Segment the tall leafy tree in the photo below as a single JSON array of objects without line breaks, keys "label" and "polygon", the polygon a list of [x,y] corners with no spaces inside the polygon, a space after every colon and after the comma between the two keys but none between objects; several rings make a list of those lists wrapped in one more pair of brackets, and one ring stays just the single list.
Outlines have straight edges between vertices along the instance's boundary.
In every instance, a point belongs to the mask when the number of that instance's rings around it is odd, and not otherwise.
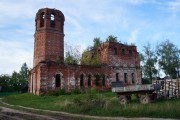
[{"label": "tall leafy tree", "polygon": [[142,70],[144,78],[149,80],[152,81],[153,77],[156,77],[157,73],[156,65],[157,61],[157,57],[156,56],[155,51],[153,51],[149,43],[145,46],[143,46],[143,52],[140,56],[140,60],[142,61]]},{"label": "tall leafy tree", "polygon": [[19,73],[15,71],[14,71],[12,75],[11,81],[12,85],[12,86],[14,89],[14,91],[20,91],[26,82],[25,78],[24,80],[23,78],[20,73]]},{"label": "tall leafy tree", "polygon": [[68,52],[66,52],[65,63],[68,64],[78,64],[78,60],[72,57],[74,56],[72,55],[71,54],[68,50]]},{"label": "tall leafy tree", "polygon": [[163,71],[164,71],[166,75],[168,75],[172,78],[176,78],[176,71],[177,73],[176,69],[179,68],[180,64],[180,50],[176,47],[178,46],[176,46],[168,40],[164,41],[166,42],[163,42],[157,46],[157,50],[158,60],[159,65]]},{"label": "tall leafy tree", "polygon": [[20,71],[18,72],[14,71],[11,76],[9,75],[0,75],[0,86],[2,87],[2,91],[8,92],[15,91],[19,91],[26,86],[27,86],[28,80],[28,76],[29,70],[26,63],[25,62],[22,66]]},{"label": "tall leafy tree", "polygon": [[21,89],[27,86],[28,82],[28,77],[29,71],[28,67],[26,63],[23,63],[19,72],[14,71],[12,74],[11,80],[12,86],[14,89],[14,91],[21,91]]},{"label": "tall leafy tree", "polygon": [[84,51],[82,55],[81,61],[81,65],[101,65],[100,57],[99,53],[96,53],[87,49],[87,50]]},{"label": "tall leafy tree", "polygon": [[107,39],[106,37],[106,42],[118,42],[117,37],[113,36],[114,35],[109,35]]},{"label": "tall leafy tree", "polygon": [[1,76],[0,74],[0,86],[1,90],[0,91],[8,92],[13,91],[13,88],[11,82],[11,76],[2,74]]},{"label": "tall leafy tree", "polygon": [[21,66],[21,69],[19,73],[20,73],[21,77],[21,79],[25,80],[26,82],[28,80],[29,70],[28,66],[27,66],[26,62],[22,64],[24,65]]},{"label": "tall leafy tree", "polygon": [[102,42],[99,37],[95,37],[93,41],[94,43],[93,47],[94,49],[101,45],[102,43]]},{"label": "tall leafy tree", "polygon": [[81,61],[80,59],[81,65],[101,65],[100,56],[100,55],[96,50],[96,48],[102,44],[102,42],[99,37],[95,37],[93,40],[93,46],[90,46],[85,50],[84,51],[82,54]]}]

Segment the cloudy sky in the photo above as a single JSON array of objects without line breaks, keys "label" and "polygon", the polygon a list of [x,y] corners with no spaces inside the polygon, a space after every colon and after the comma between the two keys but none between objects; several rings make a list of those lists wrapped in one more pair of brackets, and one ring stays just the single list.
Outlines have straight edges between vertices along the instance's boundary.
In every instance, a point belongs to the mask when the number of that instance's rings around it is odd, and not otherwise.
[{"label": "cloudy sky", "polygon": [[25,61],[32,69],[33,51],[34,37],[33,37],[35,30],[35,15],[38,9],[47,7],[52,8],[58,9],[64,13],[65,17],[65,42],[68,44],[81,46],[81,50],[92,44],[93,37],[99,37],[104,40],[110,35],[117,36],[119,40],[123,43],[136,43],[139,52],[143,51],[142,50],[142,46],[146,45],[149,41],[154,47],[158,43],[159,43],[168,39],[175,44],[180,48],[180,0],[0,0],[0,68],[0,74],[11,74],[14,70],[19,71],[21,66]]}]

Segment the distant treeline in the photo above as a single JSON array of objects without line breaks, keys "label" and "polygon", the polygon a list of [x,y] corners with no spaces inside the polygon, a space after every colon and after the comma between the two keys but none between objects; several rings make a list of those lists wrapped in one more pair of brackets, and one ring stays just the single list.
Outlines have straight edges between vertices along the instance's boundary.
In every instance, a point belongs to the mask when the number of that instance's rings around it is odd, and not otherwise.
[{"label": "distant treeline", "polygon": [[20,91],[27,86],[28,82],[28,76],[29,70],[26,63],[25,62],[22,66],[20,71],[18,72],[15,71],[11,74],[13,75],[8,75],[4,74],[0,75],[0,91],[3,92],[11,92],[18,91],[18,92]]}]

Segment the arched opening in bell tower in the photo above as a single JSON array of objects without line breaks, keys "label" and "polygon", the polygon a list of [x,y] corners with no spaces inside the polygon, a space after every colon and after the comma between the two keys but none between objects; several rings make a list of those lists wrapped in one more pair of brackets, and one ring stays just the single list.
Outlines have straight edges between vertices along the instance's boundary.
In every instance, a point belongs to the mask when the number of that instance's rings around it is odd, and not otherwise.
[{"label": "arched opening in bell tower", "polygon": [[53,13],[52,12],[51,17],[50,26],[54,28],[55,28],[55,14]]},{"label": "arched opening in bell tower", "polygon": [[44,27],[44,25],[45,13],[43,12],[41,13],[40,22],[40,27]]}]

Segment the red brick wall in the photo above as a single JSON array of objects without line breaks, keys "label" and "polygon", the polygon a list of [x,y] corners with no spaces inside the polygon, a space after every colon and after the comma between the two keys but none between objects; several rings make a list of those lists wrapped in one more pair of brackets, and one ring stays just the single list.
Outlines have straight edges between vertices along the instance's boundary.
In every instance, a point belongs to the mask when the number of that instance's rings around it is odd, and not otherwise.
[{"label": "red brick wall", "polygon": [[[112,42],[107,42],[103,43],[99,48],[98,46],[98,51],[100,51],[101,57],[101,61],[105,64],[113,66],[131,66],[131,65],[135,66],[140,67],[139,55],[136,49],[136,46],[125,45],[123,44]],[[115,52],[114,48],[115,49],[117,50],[117,54],[115,55],[114,51]],[[122,53],[122,49],[124,49],[124,54]],[[131,54],[130,52],[131,50]]]},{"label": "red brick wall", "polygon": [[[116,81],[116,73],[119,73],[119,80],[123,82],[126,85],[133,84],[132,82],[131,73],[134,73],[135,84],[141,84],[141,82],[140,69],[138,69],[134,67],[128,68],[116,66],[111,66],[113,67],[107,66],[87,66],[67,65],[62,65],[64,64],[59,65],[53,62],[48,62],[50,63],[41,63],[31,71],[31,75],[35,75],[40,77],[34,78],[35,81],[33,87],[30,87],[31,85],[29,87],[31,92],[35,94],[39,94],[41,92],[47,93],[50,90],[64,89],[67,91],[71,91],[75,89],[76,88],[83,89],[83,90],[88,88],[88,75],[91,75],[91,87],[95,87],[99,90],[109,90],[111,87],[111,82]],[[56,89],[55,85],[55,81],[56,77],[54,77],[58,74],[60,74],[61,78],[61,87]],[[105,84],[103,87],[102,82],[102,77],[100,77],[99,84],[97,87],[96,83],[96,79],[95,75],[101,75],[99,76],[105,75]],[[82,88],[80,85],[80,80],[82,73],[84,76],[84,83]],[[127,83],[125,83],[124,78],[124,73],[127,73]],[[32,88],[34,89],[34,92],[32,92]],[[32,79],[28,80],[31,81],[31,80]]]}]

